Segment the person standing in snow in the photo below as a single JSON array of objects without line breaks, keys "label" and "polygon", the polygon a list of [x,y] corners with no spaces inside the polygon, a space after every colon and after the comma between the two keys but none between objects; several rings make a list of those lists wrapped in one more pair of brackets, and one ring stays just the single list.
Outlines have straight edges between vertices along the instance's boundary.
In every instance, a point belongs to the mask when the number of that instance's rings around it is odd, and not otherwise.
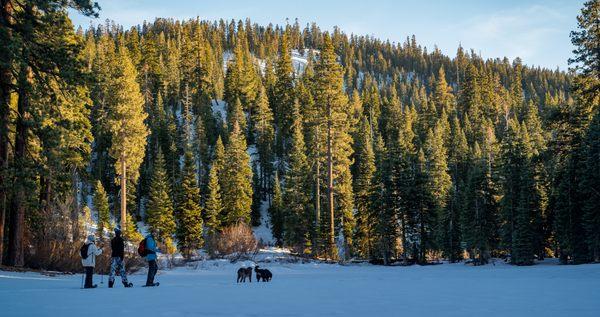
[{"label": "person standing in snow", "polygon": [[115,236],[111,241],[111,248],[112,252],[111,257],[111,264],[109,276],[109,288],[113,287],[115,280],[115,272],[118,270],[122,280],[122,282],[125,287],[131,287],[134,285],[128,282],[124,262],[124,247],[125,247],[123,238],[121,236],[121,230],[118,228],[114,228]]},{"label": "person standing in snow", "polygon": [[86,277],[85,278],[85,283],[84,288],[95,288],[98,286],[93,283],[93,276],[95,265],[95,258],[101,254],[102,254],[102,249],[97,248],[95,244],[95,236],[90,234],[87,238],[86,242],[82,248],[82,253],[81,251],[82,259],[82,264],[84,268]]},{"label": "person standing in snow", "polygon": [[151,232],[145,237],[146,243],[146,259],[148,262],[148,272],[146,286],[157,286],[160,284],[154,282],[154,278],[156,274],[158,269],[156,261],[157,257],[157,251],[156,242]]}]

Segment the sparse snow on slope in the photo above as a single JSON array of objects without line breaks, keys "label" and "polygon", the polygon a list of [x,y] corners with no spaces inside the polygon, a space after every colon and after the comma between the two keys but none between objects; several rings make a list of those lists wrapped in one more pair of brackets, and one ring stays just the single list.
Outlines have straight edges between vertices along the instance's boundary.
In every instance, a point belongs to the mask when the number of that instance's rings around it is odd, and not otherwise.
[{"label": "sparse snow on slope", "polygon": [[250,161],[251,165],[254,161],[258,160],[258,151],[256,147],[256,145],[252,144],[248,146],[247,151],[247,152],[250,157]]},{"label": "sparse snow on slope", "polygon": [[[600,265],[560,266],[553,259],[531,267],[519,267],[502,264],[472,267],[461,264],[448,264],[432,266],[393,267],[373,266],[366,264],[344,266],[311,262],[303,264],[283,261],[258,264],[274,273],[271,283],[257,283],[253,274],[251,283],[236,283],[236,270],[242,266],[254,266],[252,261],[232,263],[226,260],[191,262],[187,266],[169,270],[160,270],[156,280],[162,284],[154,288],[140,288],[145,281],[145,271],[129,276],[135,288],[125,289],[118,282],[115,289],[108,289],[106,283],[93,290],[81,290],[81,275],[45,276],[35,273],[0,272],[0,305],[3,317],[22,316],[129,316],[343,316],[545,316],[599,316],[600,306],[597,295],[600,290]],[[265,256],[272,258],[285,255],[273,250]],[[101,279],[97,275],[94,282],[99,283]]]},{"label": "sparse snow on slope", "polygon": [[211,106],[213,114],[216,117],[220,117],[224,122],[226,119],[226,102],[223,100],[217,100],[213,99],[212,101],[211,99]]},{"label": "sparse snow on slope", "polygon": [[223,71],[225,74],[227,70],[228,62],[233,59],[234,55],[233,52],[229,51],[224,51],[222,56],[223,64]]},{"label": "sparse snow on slope", "polygon": [[[292,63],[295,74],[298,76],[302,75],[308,63],[308,56],[310,49],[305,49],[301,51],[295,49],[293,50],[292,51]],[[320,52],[317,50],[312,50],[313,54],[313,56],[317,56]]]},{"label": "sparse snow on slope", "polygon": [[[308,62],[308,56],[310,49],[305,49],[301,51],[294,49],[291,52],[292,67],[296,76],[300,76],[304,71]],[[223,54],[223,70],[225,74],[227,70],[228,62],[233,59],[234,55],[232,51],[224,51]],[[256,58],[255,60],[262,74],[265,74],[266,61],[262,59]],[[314,56],[318,56],[320,52],[319,50],[312,50]]]},{"label": "sparse snow on slope", "polygon": [[[261,217],[260,221],[261,223],[258,227],[253,227],[253,231],[256,239],[262,244],[271,246],[275,243],[270,227],[270,218],[268,214],[269,202],[265,200],[261,201],[260,211]],[[258,151],[255,144],[251,144],[253,145],[248,146],[247,152],[250,157],[250,161],[251,167],[256,160],[258,169],[257,172],[260,173],[261,166],[258,160]]]},{"label": "sparse snow on slope", "polygon": [[264,245],[268,245],[271,246],[275,244],[275,240],[273,237],[270,225],[270,218],[268,212],[269,205],[268,201],[264,200],[261,203],[260,211],[261,215],[261,224],[258,226],[253,228],[254,234],[257,240]]}]

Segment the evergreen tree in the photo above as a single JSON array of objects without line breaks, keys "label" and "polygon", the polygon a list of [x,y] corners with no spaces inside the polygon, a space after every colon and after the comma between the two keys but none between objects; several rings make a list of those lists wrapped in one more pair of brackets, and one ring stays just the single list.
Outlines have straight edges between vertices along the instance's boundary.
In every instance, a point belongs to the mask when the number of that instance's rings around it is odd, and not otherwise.
[{"label": "evergreen tree", "polygon": [[434,195],[437,194],[435,186],[431,181],[432,177],[435,173],[433,167],[428,169],[425,155],[422,149],[417,154],[414,170],[414,174],[413,185],[407,191],[408,195],[403,199],[407,200],[405,205],[408,210],[408,215],[414,216],[414,225],[416,225],[415,236],[407,237],[412,245],[412,253],[418,263],[427,263],[426,255],[428,251],[436,250],[435,231],[438,219],[438,211]]},{"label": "evergreen tree", "polygon": [[343,87],[343,74],[341,66],[337,62],[336,57],[330,36],[326,33],[323,39],[323,45],[319,62],[315,70],[315,104],[324,105],[326,109],[324,116],[326,124],[327,156],[327,180],[328,232],[328,243],[327,248],[330,257],[337,258],[335,238],[336,214],[340,216],[337,221],[343,231],[343,235],[350,246],[354,228],[352,190],[350,168],[351,163],[350,158],[352,153],[351,140],[349,135],[348,116],[346,109],[347,100]]},{"label": "evergreen tree", "polygon": [[585,226],[587,233],[587,242],[595,262],[600,261],[600,166],[600,160],[596,159],[600,156],[600,111],[597,111],[587,131],[585,141],[585,146],[586,160],[584,176],[582,182],[582,186],[586,191],[587,197],[584,208],[585,211],[584,216]]},{"label": "evergreen tree", "polygon": [[137,180],[139,173],[138,169],[143,159],[148,131],[144,121],[147,115],[143,109],[143,99],[136,81],[137,73],[133,66],[125,48],[120,48],[116,62],[112,67],[112,79],[108,90],[112,92],[107,102],[108,108],[106,112],[107,118],[107,125],[112,136],[110,154],[116,161],[116,174],[120,177],[121,189],[121,227],[125,229],[126,207],[127,179]]},{"label": "evergreen tree", "polygon": [[273,182],[273,196],[271,204],[269,208],[270,222],[272,234],[275,239],[278,246],[281,246],[283,243],[284,219],[284,211],[283,196],[279,179],[278,174],[276,171]]},{"label": "evergreen tree", "polygon": [[287,153],[287,145],[290,138],[291,138],[293,118],[292,118],[294,102],[294,94],[293,71],[291,59],[291,52],[289,46],[289,36],[288,32],[284,32],[281,40],[280,53],[275,68],[275,75],[276,79],[273,91],[273,99],[272,106],[274,110],[276,126],[278,129],[276,150],[280,157]]},{"label": "evergreen tree", "polygon": [[549,183],[549,167],[547,163],[548,148],[547,144],[548,134],[542,127],[542,121],[538,114],[538,107],[530,100],[525,113],[522,128],[527,130],[529,142],[530,155],[529,162],[529,171],[531,175],[531,180],[534,182],[531,196],[535,198],[532,212],[533,248],[538,260],[542,260],[546,255],[546,249],[550,247],[552,238],[551,235],[548,211]]},{"label": "evergreen tree", "polygon": [[438,111],[440,112],[444,110],[448,113],[452,113],[455,109],[454,102],[454,97],[452,94],[452,88],[448,84],[446,80],[446,74],[443,67],[440,67],[438,73],[437,77],[434,84],[433,91],[433,101]]},{"label": "evergreen tree", "polygon": [[193,147],[196,159],[199,163],[199,177],[201,186],[205,185],[206,179],[208,172],[210,160],[209,151],[209,145],[204,121],[199,115],[194,121],[195,132],[194,134]]},{"label": "evergreen tree", "polygon": [[221,190],[219,182],[218,169],[214,165],[210,170],[208,180],[206,201],[205,204],[205,222],[210,234],[213,234],[220,231],[222,228],[221,221],[223,208],[221,194]]},{"label": "evergreen tree", "polygon": [[254,65],[253,58],[248,50],[247,41],[242,34],[237,33],[238,37],[233,52],[233,59],[228,62],[225,80],[224,95],[224,99],[228,105],[232,105],[238,97],[245,111],[254,104],[258,91],[258,87],[260,79]]},{"label": "evergreen tree", "polygon": [[228,105],[228,110],[227,114],[228,126],[232,130],[236,122],[245,135],[247,130],[247,126],[246,117],[243,111],[241,102],[239,98],[236,98],[232,104]]},{"label": "evergreen tree", "polygon": [[353,184],[354,199],[356,208],[356,218],[357,222],[355,238],[356,250],[362,257],[369,258],[373,257],[375,215],[372,209],[372,204],[371,199],[373,195],[373,186],[375,174],[375,154],[373,148],[373,138],[370,132],[370,124],[367,118],[363,116],[358,129],[354,143],[354,147]]},{"label": "evergreen tree", "polygon": [[520,137],[525,145],[525,167],[521,176],[520,196],[515,222],[515,229],[513,243],[513,249],[511,255],[511,261],[518,265],[529,265],[533,264],[535,253],[534,236],[534,219],[538,217],[540,210],[539,205],[539,197],[536,191],[535,175],[530,162],[531,156],[528,146],[529,138],[526,126],[521,126]]},{"label": "evergreen tree", "polygon": [[416,137],[413,127],[416,114],[413,108],[409,108],[403,113],[398,114],[396,106],[392,112],[399,120],[390,124],[387,130],[388,136],[387,155],[388,175],[385,186],[389,189],[386,192],[387,208],[391,208],[390,212],[395,214],[399,223],[403,250],[403,255],[404,259],[414,258],[419,255],[414,252],[418,250],[417,245],[419,237],[417,212],[418,208],[415,207],[416,202],[410,199],[414,189],[416,177],[415,160],[417,154],[417,150],[414,144]]},{"label": "evergreen tree", "polygon": [[363,109],[364,115],[368,118],[371,124],[371,128],[377,128],[377,123],[381,120],[379,120],[381,112],[381,100],[380,93],[376,86],[377,85],[372,84],[365,87],[370,87],[363,89],[362,95],[363,103]]},{"label": "evergreen tree", "polygon": [[97,235],[102,238],[104,235],[104,229],[111,230],[110,213],[108,199],[105,190],[100,181],[97,181],[94,192],[93,200],[93,204],[96,210],[98,222],[97,229]]},{"label": "evergreen tree", "polygon": [[466,245],[467,250],[476,264],[484,264],[488,262],[490,257],[490,253],[495,235],[494,228],[496,221],[496,207],[495,192],[489,167],[491,163],[488,155],[480,148],[478,143],[475,143],[471,155],[471,168],[469,169],[466,189],[465,204],[461,218],[461,226],[462,238]]},{"label": "evergreen tree", "polygon": [[375,254],[380,255],[383,259],[384,265],[390,265],[391,257],[395,254],[397,233],[398,227],[398,214],[396,209],[394,209],[395,204],[392,193],[393,189],[392,186],[392,165],[382,137],[378,136],[376,139],[374,148],[375,156],[376,171],[371,202],[374,214],[374,226],[376,250]]},{"label": "evergreen tree", "polygon": [[576,48],[573,52],[576,57],[569,59],[569,63],[575,65],[575,70],[579,71],[584,78],[590,78],[596,81],[589,93],[597,95],[600,88],[597,86],[600,81],[600,53],[597,49],[600,39],[600,31],[598,28],[598,20],[600,17],[600,2],[596,0],[590,0],[585,3],[580,15],[577,18],[579,30],[571,32],[571,39],[572,43]]},{"label": "evergreen tree", "polygon": [[517,63],[514,68],[514,77],[512,80],[510,88],[511,108],[517,119],[521,120],[523,116],[525,99],[524,98],[524,93],[522,83],[522,74],[521,76],[522,69],[522,65],[519,63]]},{"label": "evergreen tree", "polygon": [[[600,241],[598,231],[600,220],[598,209],[600,202],[598,179],[598,131],[600,95],[600,53],[597,48],[600,44],[600,30],[597,25],[600,14],[600,1],[593,0],[585,3],[578,18],[578,30],[571,32],[571,41],[576,48],[573,52],[576,56],[569,61],[578,73],[574,83],[574,91],[577,96],[577,101],[580,105],[580,118],[584,119],[583,124],[589,124],[583,138],[582,155],[585,163],[582,167],[578,165],[574,168],[581,168],[580,192],[585,195],[583,208],[585,213],[582,218],[587,235],[586,237],[588,256],[585,249],[579,242],[581,234],[573,232],[572,239],[577,241],[568,242],[573,248],[573,256],[576,262],[583,262],[588,258],[596,261],[600,259]],[[579,213],[576,208],[570,217],[579,220]],[[576,223],[574,227],[578,232],[580,228]],[[575,133],[580,131],[576,126]],[[577,136],[574,141],[580,141]],[[578,142],[573,145],[578,147]],[[573,160],[579,159],[573,156]]]},{"label": "evergreen tree", "polygon": [[215,169],[215,172],[219,175],[225,167],[225,150],[221,137],[219,136],[215,144],[213,152],[213,157],[212,164],[211,168]]},{"label": "evergreen tree", "polygon": [[[71,165],[72,179],[77,179],[77,172],[84,167],[75,160],[84,156],[91,140],[85,140],[89,133],[76,133],[85,130],[87,120],[77,123],[73,118],[75,114],[86,116],[85,102],[76,101],[86,93],[80,80],[83,75],[83,66],[79,59],[82,50],[81,41],[76,35],[66,10],[71,9],[87,16],[97,16],[98,5],[90,1],[67,2],[61,1],[48,1],[39,3],[4,1],[0,7],[0,40],[3,44],[0,60],[0,182],[0,254],[3,250],[5,220],[9,209],[7,264],[19,267],[25,265],[26,242],[25,234],[27,230],[26,215],[33,212],[30,198],[32,190],[38,190],[32,180],[38,175],[47,178],[41,165],[45,158],[35,164],[35,152],[42,152],[33,148],[43,142],[38,135],[31,135],[37,125],[42,125],[49,122],[34,119],[41,110],[36,107],[50,104],[57,105],[56,111],[50,117],[56,118],[64,110],[69,110],[60,124],[67,133],[76,131],[68,140],[88,145],[79,147],[82,151],[62,162],[63,166]],[[79,207],[77,203],[70,217],[73,236],[77,237]],[[50,182],[43,180],[44,184],[41,188],[42,203],[54,201],[54,197],[49,197]],[[8,180],[9,165],[15,177],[12,181]],[[46,166],[55,171],[57,166],[53,164]],[[9,162],[9,150],[13,159]],[[70,155],[79,152],[70,150]],[[74,150],[80,144],[74,144]],[[10,136],[15,138],[9,142]],[[57,193],[65,189],[58,189]]]},{"label": "evergreen tree", "polygon": [[234,122],[225,151],[224,163],[222,173],[222,186],[221,184],[225,223],[226,226],[238,223],[238,222],[249,223],[252,199],[252,171],[250,165],[250,158],[246,150],[246,141],[244,135],[236,121]]},{"label": "evergreen tree", "polygon": [[462,259],[462,255],[463,251],[461,246],[460,217],[465,193],[466,177],[468,165],[467,161],[469,151],[465,134],[460,125],[458,118],[454,116],[450,130],[447,149],[448,155],[448,167],[452,185],[449,190],[447,202],[441,218],[440,237],[440,245],[444,256],[448,258],[451,263]]},{"label": "evergreen tree", "polygon": [[436,211],[441,212],[445,207],[449,191],[452,185],[452,181],[448,172],[447,153],[443,140],[443,134],[442,125],[438,124],[434,129],[429,130],[424,146],[424,153],[425,153],[427,173],[429,177],[429,186],[432,190],[431,194],[434,196],[436,203]]},{"label": "evergreen tree", "polygon": [[256,162],[253,162],[252,167],[252,200],[250,218],[250,222],[252,226],[259,226],[261,223],[261,207],[262,201],[260,184],[258,168]]},{"label": "evergreen tree", "polygon": [[501,201],[503,224],[501,230],[503,244],[509,249],[511,256],[511,262],[518,265],[525,265],[532,264],[534,255],[532,229],[534,209],[532,205],[535,199],[535,191],[530,159],[529,139],[525,127],[521,125],[514,119],[509,122],[509,128],[502,143],[503,168],[502,169],[504,193]]},{"label": "evergreen tree", "polygon": [[[556,138],[553,150],[557,155],[557,170],[553,185],[554,189],[550,201],[550,207],[553,212],[554,222],[553,227],[559,250],[559,256],[562,263],[573,263],[577,264],[589,262],[595,254],[590,253],[590,241],[594,240],[593,236],[589,237],[585,229],[586,225],[593,227],[593,217],[585,216],[584,205],[589,206],[590,202],[585,195],[587,189],[582,188],[582,184],[589,183],[587,175],[584,175],[587,161],[585,154],[584,137],[590,123],[600,103],[600,82],[598,68],[599,61],[598,52],[594,49],[600,41],[597,25],[599,2],[595,1],[587,1],[584,6],[578,19],[578,30],[571,33],[571,40],[575,47],[575,57],[569,61],[579,73],[573,84],[573,91],[576,98],[573,104],[558,108],[554,124],[557,128],[555,132]],[[592,196],[591,200],[592,204],[596,196]]]},{"label": "evergreen tree", "polygon": [[260,166],[260,175],[261,191],[266,192],[273,171],[272,162],[274,158],[273,149],[274,136],[273,119],[273,114],[270,108],[265,88],[262,86],[256,101],[255,110],[253,114],[254,130],[253,132],[255,136],[257,150],[259,158],[258,159]]},{"label": "evergreen tree", "polygon": [[309,218],[312,213],[310,211],[310,201],[307,194],[310,191],[308,173],[309,172],[303,135],[302,118],[299,111],[299,105],[296,100],[292,113],[294,120],[291,128],[292,130],[291,141],[288,158],[289,164],[285,179],[285,187],[283,195],[284,231],[285,243],[300,250],[308,241],[304,240],[310,232],[310,228],[312,223]]},{"label": "evergreen tree", "polygon": [[449,198],[449,194],[452,187],[452,180],[448,169],[446,149],[444,145],[443,135],[444,135],[442,122],[439,120],[434,129],[428,131],[424,147],[424,152],[426,164],[425,171],[427,178],[427,184],[425,190],[429,192],[427,198],[432,199],[433,208],[430,212],[432,215],[428,218],[439,222],[431,225],[435,226],[436,242],[436,246],[442,246],[447,237],[446,232],[448,223],[443,222],[445,212]]},{"label": "evergreen tree", "polygon": [[134,220],[130,214],[127,214],[126,217],[125,222],[125,226],[122,231],[123,235],[123,237],[127,240],[132,242],[133,243],[137,243],[139,242],[144,238],[138,230],[137,226]]},{"label": "evergreen tree", "polygon": [[159,148],[153,167],[152,184],[151,182],[148,200],[146,207],[146,223],[156,239],[164,243],[171,239],[176,230],[176,226],[172,201],[170,195],[170,186],[165,168],[164,156]]},{"label": "evergreen tree", "polygon": [[[465,127],[464,127],[467,138],[472,145],[474,141],[483,142],[483,136],[480,132],[479,127],[482,127],[483,115],[481,107],[482,106],[480,74],[475,66],[471,64],[468,65],[465,81],[461,88],[459,103],[459,112],[465,122]],[[468,125],[476,128],[467,128]]]},{"label": "evergreen tree", "polygon": [[179,191],[180,195],[177,207],[176,215],[177,221],[177,235],[179,248],[184,256],[189,259],[197,249],[203,246],[203,228],[202,209],[199,203],[200,194],[196,180],[196,176],[195,165],[191,151],[187,149],[184,155],[184,162],[182,174],[182,178]]}]

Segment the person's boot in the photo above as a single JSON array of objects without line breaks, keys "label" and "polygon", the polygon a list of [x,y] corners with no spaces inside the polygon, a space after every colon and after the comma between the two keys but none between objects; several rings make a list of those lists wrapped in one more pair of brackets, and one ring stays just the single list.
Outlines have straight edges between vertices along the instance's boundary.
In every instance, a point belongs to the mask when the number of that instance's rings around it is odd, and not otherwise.
[{"label": "person's boot", "polygon": [[108,286],[109,288],[113,288],[114,282],[115,281],[110,281],[109,279]]},{"label": "person's boot", "polygon": [[133,287],[133,284],[130,282],[123,282],[124,287],[127,288]]}]

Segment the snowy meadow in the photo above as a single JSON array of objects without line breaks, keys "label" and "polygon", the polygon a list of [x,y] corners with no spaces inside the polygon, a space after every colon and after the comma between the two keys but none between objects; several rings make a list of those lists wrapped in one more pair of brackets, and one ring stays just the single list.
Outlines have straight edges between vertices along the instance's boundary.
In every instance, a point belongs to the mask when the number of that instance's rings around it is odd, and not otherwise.
[{"label": "snowy meadow", "polygon": [[49,276],[33,273],[0,272],[0,305],[3,316],[477,316],[600,316],[600,265],[560,266],[553,260],[547,260],[537,265],[528,267],[509,266],[498,260],[495,265],[472,267],[461,263],[429,266],[391,267],[367,265],[341,265],[317,263],[257,263],[262,267],[270,269],[275,274],[271,283],[256,283],[254,273],[252,283],[236,283],[236,268],[249,263],[230,263],[226,261],[201,261],[171,270],[161,270],[157,278],[162,286],[154,288],[140,288],[145,280],[145,270],[129,277],[136,287],[127,290],[119,284],[113,289],[108,289],[106,279],[100,284],[101,276],[94,276],[100,289],[90,290],[81,289],[81,275],[67,275]]}]

